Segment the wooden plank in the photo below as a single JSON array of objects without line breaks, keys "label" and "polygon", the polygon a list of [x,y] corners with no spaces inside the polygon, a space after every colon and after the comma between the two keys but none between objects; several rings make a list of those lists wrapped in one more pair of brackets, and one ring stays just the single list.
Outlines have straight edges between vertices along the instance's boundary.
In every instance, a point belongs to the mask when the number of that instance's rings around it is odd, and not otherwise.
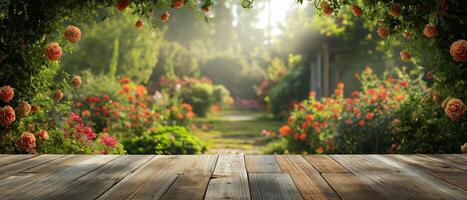
[{"label": "wooden plank", "polygon": [[110,200],[119,199],[160,199],[183,171],[185,169],[191,167],[192,163],[194,163],[195,157],[193,156],[156,156],[134,173],[121,181],[116,185],[110,189],[100,197],[97,199],[112,199]]},{"label": "wooden plank", "polygon": [[31,158],[37,156],[37,154],[31,154],[17,155],[5,154],[1,154],[0,161],[0,167],[11,164],[15,163],[19,161]]},{"label": "wooden plank", "polygon": [[281,171],[274,156],[272,155],[246,155],[245,158],[246,168],[249,173],[253,172],[254,173],[259,172],[280,173]]},{"label": "wooden plank", "polygon": [[324,173],[323,176],[339,195],[342,199],[347,200],[355,200],[366,199],[377,200],[386,199],[382,194],[374,190],[368,185],[363,182],[356,176],[350,173]]},{"label": "wooden plank", "polygon": [[303,198],[289,175],[284,173],[249,173],[251,196],[253,200],[298,200]]},{"label": "wooden plank", "polygon": [[0,179],[6,178],[7,177],[11,175],[22,171],[51,161],[59,158],[65,156],[63,155],[39,155],[41,156],[36,156],[29,159],[27,159],[10,164],[0,167]]},{"label": "wooden plank", "polygon": [[195,161],[189,168],[185,169],[183,173],[179,176],[162,198],[167,200],[180,199],[188,199],[199,200],[203,199],[204,195],[210,179],[215,167],[217,160],[218,155],[200,155],[195,157]]},{"label": "wooden plank", "polygon": [[412,166],[403,163],[391,158],[391,156],[385,155],[372,155],[372,157],[387,164],[396,168],[400,171],[400,174],[405,176],[411,180],[411,183],[418,185],[422,190],[427,199],[429,198],[448,199],[465,199],[467,196],[467,192],[463,190],[449,184],[432,176],[431,176],[420,170],[420,168],[415,168]]},{"label": "wooden plank", "polygon": [[7,199],[21,200],[24,199],[40,199],[49,193],[53,192],[86,174],[119,157],[120,156],[108,155],[94,155],[89,157],[91,158],[75,164],[71,166],[53,174],[43,179],[28,185],[26,189],[19,190],[19,191],[7,196],[2,196],[2,198]]},{"label": "wooden plank", "polygon": [[427,173],[437,178],[459,187],[467,191],[467,174],[464,170],[456,168],[452,166],[439,162],[423,157],[415,155],[391,155],[387,157],[394,159],[407,165],[419,171]]},{"label": "wooden plank", "polygon": [[461,169],[467,171],[467,161],[465,162],[463,162],[457,159],[457,162],[456,159],[452,160],[446,158],[451,155],[437,154],[432,154],[428,155],[424,154],[420,154],[418,155],[435,161],[436,161],[447,164],[448,165]]},{"label": "wooden plank", "polygon": [[245,200],[250,199],[250,191],[248,181],[248,177],[244,160],[244,157],[240,155],[220,155],[217,162],[214,172],[208,186],[205,196],[205,200],[230,199],[234,199]]},{"label": "wooden plank", "polygon": [[382,194],[389,199],[439,199],[439,195],[433,192],[422,184],[414,183],[411,177],[407,176],[406,172],[399,172],[398,169],[391,166],[369,156],[359,155],[332,155],[333,158],[347,169],[358,177],[363,182],[368,185],[374,190]]},{"label": "wooden plank", "polygon": [[329,185],[316,169],[314,169],[309,162],[299,155],[283,155],[281,156],[276,156],[276,159],[282,171],[286,173],[289,173],[305,200],[306,199],[340,199],[333,189]]},{"label": "wooden plank", "polygon": [[0,191],[4,191],[1,195],[8,195],[13,194],[21,190],[29,185],[42,179],[56,172],[64,169],[75,164],[91,157],[92,156],[74,155],[67,155],[43,164],[25,170],[11,175],[3,179],[0,179]]},{"label": "wooden plank", "polygon": [[65,199],[69,200],[76,199],[76,200],[83,199],[95,199],[101,195],[128,175],[133,172],[153,157],[149,155],[124,155],[103,165],[103,166],[83,176],[76,180],[65,185],[42,197],[44,199]]},{"label": "wooden plank", "polygon": [[311,164],[315,169],[321,173],[339,173],[348,172],[348,170],[343,167],[333,159],[330,157],[326,155],[305,155],[304,157],[307,161],[311,163]]}]

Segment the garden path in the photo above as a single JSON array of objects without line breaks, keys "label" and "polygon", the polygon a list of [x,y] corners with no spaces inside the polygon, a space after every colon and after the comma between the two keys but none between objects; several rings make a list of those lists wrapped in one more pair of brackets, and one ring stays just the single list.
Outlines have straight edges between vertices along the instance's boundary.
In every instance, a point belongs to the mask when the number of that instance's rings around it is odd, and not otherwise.
[{"label": "garden path", "polygon": [[200,127],[205,125],[205,130],[199,130],[197,133],[203,141],[207,143],[208,147],[206,154],[262,154],[261,150],[267,143],[264,137],[259,134],[263,129],[272,130],[277,130],[280,124],[280,122],[274,120],[270,117],[260,112],[232,111],[224,112],[205,118],[198,119],[194,122]]}]

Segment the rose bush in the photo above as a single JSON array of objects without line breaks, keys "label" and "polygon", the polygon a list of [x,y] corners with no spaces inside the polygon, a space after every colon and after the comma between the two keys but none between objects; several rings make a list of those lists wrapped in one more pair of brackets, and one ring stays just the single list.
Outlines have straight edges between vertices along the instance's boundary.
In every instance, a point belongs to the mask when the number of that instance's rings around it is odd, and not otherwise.
[{"label": "rose bush", "polygon": [[344,98],[344,83],[338,83],[333,96],[319,100],[315,98],[315,92],[310,92],[309,99],[294,105],[294,109],[291,113],[287,123],[279,129],[279,134],[287,140],[287,148],[288,152],[301,153],[305,152],[312,153],[382,153],[393,152],[397,146],[397,142],[395,137],[394,126],[398,119],[396,112],[402,103],[406,101],[411,93],[419,93],[423,91],[424,85],[420,76],[413,71],[407,73],[405,69],[396,68],[385,73],[379,79],[369,67],[357,77],[362,85],[361,91],[353,91],[351,97]]}]

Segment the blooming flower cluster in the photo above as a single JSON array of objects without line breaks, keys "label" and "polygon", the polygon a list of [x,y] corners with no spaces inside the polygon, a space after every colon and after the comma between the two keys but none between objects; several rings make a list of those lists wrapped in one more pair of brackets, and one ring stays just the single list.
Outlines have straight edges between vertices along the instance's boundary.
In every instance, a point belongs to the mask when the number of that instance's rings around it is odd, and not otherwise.
[{"label": "blooming flower cluster", "polygon": [[393,150],[397,145],[393,143],[392,133],[394,134],[392,124],[397,121],[397,116],[395,116],[395,111],[406,99],[411,91],[422,91],[422,84],[419,78],[412,80],[406,76],[402,76],[401,70],[396,69],[390,73],[385,73],[380,80],[372,71],[368,66],[362,74],[358,77],[362,84],[362,90],[352,92],[350,97],[344,98],[344,83],[338,83],[333,96],[317,100],[315,92],[310,92],[309,99],[294,105],[294,109],[291,113],[287,123],[279,129],[279,134],[289,140],[289,150],[293,152],[306,152],[313,153],[334,152],[357,153],[355,152],[380,153],[384,153]]}]

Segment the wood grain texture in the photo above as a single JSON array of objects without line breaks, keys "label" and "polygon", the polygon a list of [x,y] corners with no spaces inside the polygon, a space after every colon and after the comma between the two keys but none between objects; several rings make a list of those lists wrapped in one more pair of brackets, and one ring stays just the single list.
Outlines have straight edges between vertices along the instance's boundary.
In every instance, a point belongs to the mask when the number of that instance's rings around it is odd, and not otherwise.
[{"label": "wood grain texture", "polygon": [[186,199],[199,200],[203,199],[204,195],[210,179],[215,167],[217,161],[218,155],[202,155],[195,157],[193,162],[190,167],[186,168],[179,176],[173,184],[164,195],[162,199],[166,200],[179,199]]},{"label": "wood grain texture", "polygon": [[0,167],[10,164],[16,163],[16,162],[27,159],[37,156],[38,155],[33,154],[17,155],[12,155],[2,154],[0,158]]},{"label": "wood grain texture", "polygon": [[326,155],[305,155],[304,157],[307,161],[311,163],[311,164],[315,169],[321,173],[335,173],[348,172],[348,170],[343,167],[333,159],[330,157]]},{"label": "wood grain texture", "polygon": [[17,193],[21,193],[21,190],[29,185],[41,180],[54,173],[69,167],[86,159],[92,158],[90,156],[74,155],[67,155],[43,164],[12,174],[4,179],[0,179],[0,191],[5,191],[1,194],[6,196]]},{"label": "wood grain texture", "polygon": [[17,200],[28,199],[40,199],[44,196],[55,191],[56,189],[60,188],[78,178],[100,167],[108,162],[117,158],[119,156],[103,155],[96,156],[90,156],[90,158],[83,161],[75,164],[65,169],[50,175],[45,179],[40,180],[28,185],[26,190],[21,190],[19,195],[10,195],[3,198],[7,199],[13,199]]},{"label": "wood grain texture", "polygon": [[22,171],[51,161],[59,158],[64,156],[66,155],[40,155],[42,156],[38,156],[32,157],[28,159],[24,159],[17,162],[0,167],[0,179],[6,178],[7,177],[11,175]]},{"label": "wood grain texture", "polygon": [[429,174],[437,178],[459,187],[463,189],[463,190],[467,190],[467,174],[463,173],[464,170],[439,162],[423,157],[415,155],[390,155],[387,157],[394,159],[411,167],[418,171],[424,172]]},{"label": "wood grain texture", "polygon": [[329,185],[316,169],[314,169],[309,162],[299,155],[277,155],[276,158],[282,171],[289,174],[297,186],[302,195],[304,199],[340,199],[333,189]]},{"label": "wood grain texture", "polygon": [[253,172],[251,173],[259,172],[280,173],[281,171],[274,156],[272,155],[247,155],[245,156],[245,160],[247,171],[248,172]]},{"label": "wood grain texture", "polygon": [[250,199],[250,192],[247,173],[244,160],[244,156],[240,155],[220,155],[217,162],[214,172],[210,181],[205,195],[205,199],[209,200],[226,199],[232,199],[245,200]]},{"label": "wood grain texture", "polygon": [[399,176],[403,177],[409,180],[404,184],[404,186],[413,185],[414,190],[412,192],[417,195],[417,198],[436,199],[465,199],[467,193],[457,187],[454,187],[449,184],[432,176],[426,174],[426,173],[415,168],[393,159],[389,156],[385,155],[373,155],[369,156],[366,156],[370,159],[375,159],[372,161],[380,161],[392,167],[396,168],[399,172]]},{"label": "wood grain texture", "polygon": [[285,173],[249,173],[250,188],[251,192],[251,196],[253,200],[299,200],[303,198],[289,175]]},{"label": "wood grain texture", "polygon": [[418,154],[418,156],[421,156],[438,162],[442,163],[467,171],[467,161],[463,162],[459,159],[447,159],[451,156],[450,155],[440,154]]},{"label": "wood grain texture", "polygon": [[112,200],[117,199],[160,199],[183,171],[185,169],[191,167],[194,162],[196,157],[192,156],[156,156],[141,167],[130,176],[128,176],[101,196],[99,199],[108,199]]},{"label": "wood grain texture", "polygon": [[380,193],[373,189],[368,185],[363,182],[356,176],[350,173],[324,173],[323,176],[331,186],[332,186],[342,199],[347,200],[357,200],[366,199],[377,200],[388,199]]},{"label": "wood grain texture", "polygon": [[75,200],[84,199],[95,199],[128,175],[152,158],[154,156],[132,155],[133,156],[124,155],[103,165],[103,166],[57,189],[43,197],[45,199],[58,199],[56,200],[65,199],[70,200],[77,199]]}]

